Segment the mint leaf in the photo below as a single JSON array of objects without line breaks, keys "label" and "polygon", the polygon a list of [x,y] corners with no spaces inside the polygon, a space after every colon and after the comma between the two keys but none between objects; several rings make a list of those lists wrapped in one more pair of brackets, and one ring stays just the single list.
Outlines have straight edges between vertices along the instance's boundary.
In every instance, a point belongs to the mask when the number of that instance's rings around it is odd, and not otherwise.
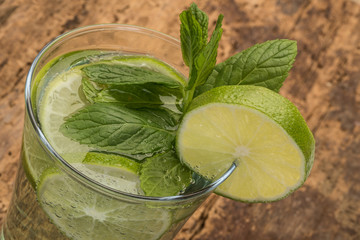
[{"label": "mint leaf", "polygon": [[85,107],[69,117],[65,119],[65,123],[61,125],[60,130],[64,135],[83,144],[99,149],[127,155],[134,155],[139,161],[156,153],[171,149],[175,136],[175,131],[177,127],[177,121],[176,116],[168,111],[161,109],[144,109],[132,110],[115,103],[95,103]]},{"label": "mint leaf", "polygon": [[165,86],[157,84],[125,85],[116,86],[112,85],[108,86],[104,85],[98,90],[87,78],[83,78],[82,89],[84,94],[90,103],[99,102],[111,102],[118,103],[130,108],[158,107],[175,108],[173,107],[178,106],[177,110],[181,109],[180,105],[181,105],[183,97],[183,91],[178,89],[169,88]]},{"label": "mint leaf", "polygon": [[203,48],[206,44],[208,36],[208,16],[203,12],[193,3],[188,10],[184,11],[180,14],[180,22],[181,20],[180,30],[181,48],[184,62],[187,66],[191,67],[195,58],[198,54]]},{"label": "mint leaf", "polygon": [[190,185],[185,189],[184,194],[193,193],[202,189],[206,187],[212,183],[212,181],[206,179],[201,176],[195,172],[193,172],[192,175],[192,181]]},{"label": "mint leaf", "polygon": [[190,10],[192,15],[195,17],[196,21],[200,24],[202,31],[202,45],[206,45],[207,40],[208,36],[208,17],[206,13],[199,9],[195,3],[192,3],[190,6],[189,10]]},{"label": "mint leaf", "polygon": [[124,85],[143,84],[152,83],[166,86],[170,88],[182,88],[182,84],[178,81],[161,73],[145,68],[125,65],[119,64],[110,64],[101,63],[89,65],[81,69],[84,73],[90,80],[99,84],[114,85],[121,86],[119,85]]},{"label": "mint leaf", "polygon": [[[194,93],[196,87],[203,84],[213,69],[216,63],[217,51],[218,46],[222,33],[221,24],[222,26],[223,15],[220,14],[217,21],[215,29],[209,42],[207,44],[207,36],[208,18],[205,13],[200,11],[195,4],[192,4],[190,9],[184,12],[180,15],[181,25],[180,34],[181,32],[181,44],[184,62],[189,66],[189,79],[185,94],[184,103],[184,112],[186,110],[192,100]],[[206,37],[204,34],[206,31]]]},{"label": "mint leaf", "polygon": [[83,76],[81,86],[82,92],[87,100],[91,103],[93,103],[95,102],[94,99],[97,98],[100,92],[100,90],[96,89],[94,85],[92,84],[88,78],[84,77]]},{"label": "mint leaf", "polygon": [[121,85],[112,85],[98,84],[89,80],[85,75],[82,79],[82,84],[81,86],[82,92],[90,103],[101,102],[111,102],[118,103],[130,108],[159,107],[165,107],[169,109],[176,108],[175,111],[181,111],[181,105],[184,94],[183,89],[172,88],[159,84],[155,84],[149,83],[145,84]]},{"label": "mint leaf", "polygon": [[175,151],[171,150],[171,151],[166,152],[147,159],[142,165],[140,173],[140,177],[141,187],[147,196],[172,196],[177,195],[183,191],[190,184],[192,177],[192,172],[186,166],[182,165],[176,155]]},{"label": "mint leaf", "polygon": [[196,90],[195,96],[216,87],[224,85],[254,85],[266,87],[274,91],[278,92],[283,82],[288,75],[288,73],[291,68],[297,54],[297,46],[296,41],[283,39],[281,40],[273,40],[258,44],[251,47],[231,57],[225,61],[215,66],[215,67],[211,74],[203,85],[198,87]]},{"label": "mint leaf", "polygon": [[195,58],[195,65],[193,69],[192,69],[195,73],[194,78],[191,74],[188,85],[188,89],[202,85],[208,77],[212,71],[216,63],[217,51],[218,46],[220,39],[222,35],[222,30],[221,26],[222,26],[223,15],[219,15],[214,32],[213,33],[209,42]]}]

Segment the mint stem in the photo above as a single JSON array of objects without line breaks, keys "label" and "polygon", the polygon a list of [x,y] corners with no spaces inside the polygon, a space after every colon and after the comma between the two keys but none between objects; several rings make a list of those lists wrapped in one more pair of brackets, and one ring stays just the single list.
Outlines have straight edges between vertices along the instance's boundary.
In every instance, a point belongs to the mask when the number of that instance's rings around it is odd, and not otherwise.
[{"label": "mint stem", "polygon": [[184,104],[183,112],[186,113],[191,102],[193,98],[195,90],[195,85],[194,87],[190,89],[185,91]]}]

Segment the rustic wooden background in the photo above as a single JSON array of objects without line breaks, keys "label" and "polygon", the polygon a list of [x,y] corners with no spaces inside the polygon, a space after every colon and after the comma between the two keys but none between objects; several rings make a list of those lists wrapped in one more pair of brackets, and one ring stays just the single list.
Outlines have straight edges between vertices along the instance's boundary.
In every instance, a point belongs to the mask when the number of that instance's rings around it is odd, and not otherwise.
[{"label": "rustic wooden background", "polygon": [[[224,31],[218,60],[222,60],[256,43],[278,38],[288,38],[297,40],[299,52],[293,69],[282,89],[281,93],[296,104],[307,121],[317,140],[316,160],[311,174],[303,187],[286,199],[270,204],[244,204],[213,195],[208,200],[192,217],[177,236],[176,240],[204,239],[360,239],[360,23],[360,0],[203,0],[196,3],[209,14],[211,26],[219,13],[224,13]],[[179,22],[178,15],[191,1],[174,0],[170,1],[162,0],[111,1],[101,0],[0,0],[0,216],[1,225],[10,201],[20,150],[24,111],[24,82],[31,63],[42,47],[56,36],[68,30],[81,26],[99,23],[123,23],[139,25],[157,30],[179,38]]]}]

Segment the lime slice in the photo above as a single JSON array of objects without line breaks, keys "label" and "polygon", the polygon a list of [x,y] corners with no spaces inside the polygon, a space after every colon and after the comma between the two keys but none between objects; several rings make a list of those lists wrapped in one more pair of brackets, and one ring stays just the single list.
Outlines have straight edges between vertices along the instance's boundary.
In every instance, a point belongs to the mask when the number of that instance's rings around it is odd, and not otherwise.
[{"label": "lime slice", "polygon": [[95,164],[103,166],[116,167],[123,169],[125,169],[133,173],[138,174],[140,170],[140,164],[134,160],[125,157],[117,154],[98,152],[87,152],[85,159],[81,162],[88,164]]},{"label": "lime slice", "polygon": [[78,163],[72,164],[78,170],[90,178],[104,185],[117,190],[139,195],[144,195],[144,194],[140,186],[140,180],[138,174],[140,170],[140,164],[135,161],[118,155],[112,154],[93,152],[88,152],[86,156],[82,163]]},{"label": "lime slice", "polygon": [[194,99],[180,126],[177,138],[177,150],[182,161],[199,174],[209,179],[217,178],[222,174],[235,162],[238,166],[229,178],[216,189],[216,193],[236,200],[252,202],[263,202],[277,200],[283,198],[303,184],[311,169],[314,157],[314,139],[303,118],[295,106],[289,101],[280,95],[263,87],[249,86],[225,86],[216,88],[201,95]]},{"label": "lime slice", "polygon": [[85,153],[89,151],[89,147],[81,144],[66,137],[59,131],[59,127],[64,123],[64,118],[86,105],[85,103],[78,93],[81,83],[82,75],[80,70],[74,69],[67,72],[60,74],[53,80],[49,84],[46,88],[39,108],[39,118],[41,125],[41,127],[47,139],[56,151],[65,158],[64,156],[72,156],[68,153],[78,153],[81,160],[85,157]]},{"label": "lime slice", "polygon": [[[45,104],[41,104],[41,109],[36,109],[36,104],[40,98],[44,96],[43,87],[52,78],[70,67],[74,61],[82,57],[101,53],[96,50],[90,50],[92,51],[71,52],[55,58],[50,61],[40,70],[35,79],[33,88],[34,90],[31,95],[34,111],[40,110],[40,121],[45,124],[47,129],[54,129],[58,123],[54,122],[55,126],[47,121],[48,117],[57,117],[46,110],[53,108],[52,104],[60,103],[61,106],[69,100],[64,101],[68,96],[62,97],[62,100],[52,102],[54,98],[58,95],[64,94],[58,91],[54,91],[57,84],[61,85],[66,78],[64,74],[56,78],[58,82],[51,84],[50,91],[45,93],[48,102],[52,103],[48,109]],[[34,188],[42,172],[46,169],[52,166],[53,162],[52,161],[42,147],[38,139],[38,137],[28,118],[25,119],[25,120],[22,155],[24,169]],[[84,157],[84,153],[79,153],[75,152],[70,154],[65,154],[66,158],[69,162],[81,161]],[[73,83],[68,82],[69,86]]]},{"label": "lime slice", "polygon": [[112,61],[115,63],[119,63],[128,65],[132,66],[148,68],[155,71],[159,72],[165,75],[177,80],[184,85],[186,85],[187,80],[186,79],[183,75],[167,64],[155,58],[150,56],[138,55],[124,55],[126,56],[117,57]]},{"label": "lime slice", "polygon": [[168,210],[156,208],[150,208],[145,204],[133,203],[124,199],[123,201],[110,197],[106,196],[88,188],[64,174],[59,173],[55,170],[51,169],[43,173],[40,181],[37,194],[39,202],[54,224],[68,237],[75,240],[83,240],[101,239],[114,240],[118,239],[141,240],[159,239],[170,226],[171,220],[171,216]]},{"label": "lime slice", "polygon": [[101,52],[97,50],[88,50],[86,51],[76,51],[65,54],[57,57],[48,62],[39,72],[36,76],[34,82],[33,91],[31,95],[32,102],[33,104],[33,108],[36,109],[36,104],[43,94],[43,89],[48,83],[52,79],[58,74],[67,70],[75,63],[80,62],[83,58],[87,59],[91,56],[101,54]]}]

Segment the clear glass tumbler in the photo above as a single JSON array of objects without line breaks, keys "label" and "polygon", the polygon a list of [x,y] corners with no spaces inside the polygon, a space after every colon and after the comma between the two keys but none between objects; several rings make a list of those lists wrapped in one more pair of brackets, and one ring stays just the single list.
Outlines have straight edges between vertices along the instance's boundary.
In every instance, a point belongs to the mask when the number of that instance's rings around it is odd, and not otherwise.
[{"label": "clear glass tumbler", "polygon": [[[84,175],[66,161],[55,151],[42,132],[38,117],[38,106],[43,91],[47,84],[36,80],[38,75],[45,74],[48,65],[63,60],[58,57],[68,53],[84,50],[107,50],[151,55],[169,64],[185,75],[187,71],[182,63],[181,50],[179,41],[167,35],[151,30],[135,26],[111,24],[82,27],[61,35],[45,46],[34,61],[28,74],[25,89],[26,107],[21,159],[13,195],[3,227],[0,239],[4,240],[41,239],[87,239],[147,239],[172,239],[191,215],[218,185],[230,174],[231,169],[221,178],[207,186],[189,194],[165,197],[149,197],[122,192],[103,185]],[[81,215],[83,206],[88,207],[87,212],[93,212],[93,216]],[[51,181],[42,181],[44,171]],[[62,68],[69,64],[64,62]]]}]

